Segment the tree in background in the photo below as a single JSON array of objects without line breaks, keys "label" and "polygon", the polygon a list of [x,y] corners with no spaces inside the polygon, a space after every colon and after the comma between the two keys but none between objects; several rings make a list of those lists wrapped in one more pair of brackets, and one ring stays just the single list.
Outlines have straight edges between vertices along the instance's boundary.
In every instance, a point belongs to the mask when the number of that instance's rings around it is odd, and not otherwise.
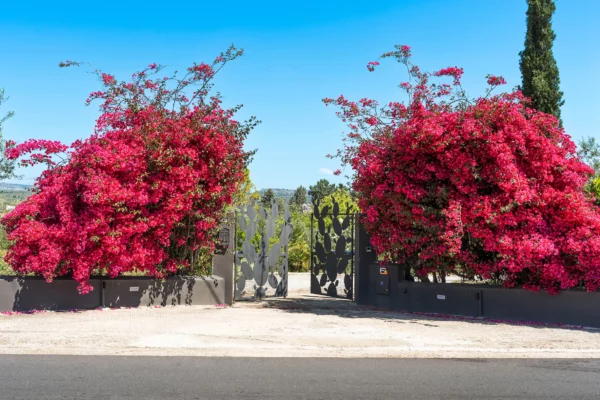
[{"label": "tree in background", "polygon": [[584,162],[594,169],[596,175],[600,174],[600,145],[593,136],[586,139],[581,140],[579,146],[578,155],[581,159]]},{"label": "tree in background", "polygon": [[[4,151],[0,151],[0,180],[3,180],[15,177],[14,172],[15,165],[15,161],[7,159],[4,154]],[[14,115],[14,112],[10,111],[6,115],[2,116],[0,114],[0,149],[4,150],[6,146],[6,142],[3,137],[3,132],[2,127],[3,123]],[[5,97],[4,89],[0,89],[0,108],[2,104],[8,100],[8,97]]]},{"label": "tree in background", "polygon": [[600,176],[595,176],[590,183],[589,188],[590,192],[593,193],[593,194],[595,198],[596,204],[600,206]]},{"label": "tree in background", "polygon": [[564,103],[563,94],[560,90],[560,81],[558,68],[552,52],[553,42],[556,36],[552,28],[551,20],[555,9],[554,0],[527,0],[528,5],[527,18],[527,30],[524,50],[520,54],[520,68],[522,75],[522,83],[521,90],[524,95],[531,99],[533,108],[555,116],[560,122],[561,118],[561,107]]},{"label": "tree in background", "polygon": [[586,186],[587,191],[594,195],[597,203],[600,203],[600,144],[596,141],[594,137],[589,137],[580,141],[578,155],[580,159],[594,169],[594,175],[591,176]]},{"label": "tree in background", "polygon": [[332,194],[322,199],[320,203],[320,208],[327,206],[329,210],[333,210],[333,197],[339,205],[340,211],[340,215],[344,215],[348,213],[352,214],[359,212],[358,204],[356,198],[350,190],[346,186],[341,186],[336,189]]},{"label": "tree in background", "polygon": [[307,191],[305,187],[303,186],[299,186],[295,191],[293,195],[290,199],[290,205],[297,208],[301,208],[307,201]]},{"label": "tree in background", "polygon": [[263,207],[268,208],[270,208],[273,200],[275,200],[275,195],[273,189],[269,189],[265,191],[260,200]]},{"label": "tree in background", "polygon": [[310,214],[303,213],[297,209],[292,209],[292,222],[291,222],[293,229],[288,250],[289,266],[291,272],[305,272],[310,270],[310,257],[311,253],[310,248],[310,226],[311,222],[310,218]]},{"label": "tree in background", "polygon": [[247,167],[244,172],[244,180],[240,184],[238,191],[235,193],[234,198],[233,206],[236,207],[244,206],[253,200],[256,201],[260,200],[260,195],[256,189],[252,181],[250,176],[250,172]]},{"label": "tree in background", "polygon": [[336,185],[331,183],[325,179],[320,179],[316,184],[309,187],[308,195],[311,196],[313,202],[320,201],[326,197],[331,195],[336,189]]}]

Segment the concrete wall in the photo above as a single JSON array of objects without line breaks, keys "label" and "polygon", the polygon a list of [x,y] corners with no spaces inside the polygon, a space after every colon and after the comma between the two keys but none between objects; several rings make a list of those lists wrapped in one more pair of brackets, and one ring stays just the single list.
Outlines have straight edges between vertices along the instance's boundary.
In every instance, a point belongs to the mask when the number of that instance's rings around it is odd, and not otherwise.
[{"label": "concrete wall", "polygon": [[17,311],[40,310],[44,309],[53,310],[88,309],[96,308],[101,306],[101,301],[102,281],[96,279],[89,281],[94,290],[88,294],[80,295],[77,289],[78,283],[71,279],[56,278],[52,283],[47,283],[43,278],[37,277],[31,277],[19,278],[12,276],[8,277],[2,276],[0,279],[0,311]]},{"label": "concrete wall", "polygon": [[224,304],[232,305],[234,297],[234,284],[235,244],[236,236],[235,213],[230,213],[220,226],[219,236],[225,238],[224,245],[217,245],[213,257],[213,274],[224,279],[225,295]]},{"label": "concrete wall", "polygon": [[555,296],[549,295],[545,292],[532,292],[520,289],[486,288],[483,292],[483,315],[490,318],[505,319],[532,320],[531,316],[535,316],[535,321],[550,323],[559,323],[573,325],[580,325],[600,328],[600,292],[564,291]]},{"label": "concrete wall", "polygon": [[224,279],[220,277],[209,276],[188,278],[182,277],[170,277],[165,281],[144,278],[105,280],[104,303],[106,307],[134,307],[158,305],[162,306],[171,305],[212,305],[225,303],[225,288]]},{"label": "concrete wall", "polygon": [[69,278],[58,278],[49,283],[38,277],[27,277],[23,278],[0,276],[0,311],[59,310],[84,309],[92,309],[100,307],[132,307],[158,305],[212,305],[225,303],[225,284],[223,278],[211,276],[207,277],[170,277],[164,281],[141,277],[125,277],[114,279],[93,279],[89,281],[95,290],[85,295],[80,295],[77,290],[78,283]]},{"label": "concrete wall", "polygon": [[[382,274],[381,265],[373,264],[367,267],[362,266],[363,270],[362,276],[366,276],[364,269],[368,267],[369,285],[363,287],[363,293],[356,293],[362,304],[409,312],[423,312],[486,318],[586,326],[600,328],[600,292],[589,293],[577,290],[562,291],[556,297],[543,292],[533,292],[516,288],[509,289],[485,285],[416,283],[404,281],[400,265],[385,266],[386,273]],[[387,293],[382,288],[389,284]]]},{"label": "concrete wall", "polygon": [[355,241],[354,258],[355,278],[354,299],[359,304],[369,304],[367,297],[369,293],[370,277],[370,270],[367,268],[360,268],[364,265],[367,266],[377,262],[377,256],[370,242],[370,235],[362,227],[360,223],[361,214],[356,213],[354,218],[355,224]]}]

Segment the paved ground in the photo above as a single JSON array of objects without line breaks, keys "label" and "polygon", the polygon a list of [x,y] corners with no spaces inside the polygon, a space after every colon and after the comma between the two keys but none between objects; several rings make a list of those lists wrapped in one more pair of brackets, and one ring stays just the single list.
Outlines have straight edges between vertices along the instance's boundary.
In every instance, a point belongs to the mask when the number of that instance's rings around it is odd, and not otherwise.
[{"label": "paved ground", "polygon": [[600,399],[600,362],[596,360],[424,360],[267,358],[120,357],[18,356],[0,356],[0,398],[18,400],[45,399],[49,400],[68,399],[125,399],[130,400],[195,399],[218,400],[222,399],[267,400],[325,399],[331,400],[376,399],[425,399],[429,400],[480,399]]},{"label": "paved ground", "polygon": [[179,306],[175,307],[85,311],[74,313],[58,313],[52,312],[29,315],[0,315],[0,354],[127,355],[256,357],[395,357],[414,358],[418,357],[467,358],[496,357],[545,358],[560,357],[577,358],[600,357],[600,332],[549,327],[509,325],[486,321],[434,318],[358,307],[352,302],[319,296],[307,296],[294,297],[257,303],[244,302],[228,308]]},{"label": "paved ground", "polygon": [[290,292],[299,293],[310,293],[311,282],[310,273],[288,273],[288,288]]},{"label": "paved ground", "polygon": [[[310,293],[311,288],[311,284],[310,273],[288,273],[288,285],[290,293],[305,293],[303,294]],[[343,278],[338,287],[338,296],[345,297]],[[460,278],[455,276],[451,276],[447,278],[447,282],[461,282]],[[249,288],[251,284],[247,283],[247,288]]]}]

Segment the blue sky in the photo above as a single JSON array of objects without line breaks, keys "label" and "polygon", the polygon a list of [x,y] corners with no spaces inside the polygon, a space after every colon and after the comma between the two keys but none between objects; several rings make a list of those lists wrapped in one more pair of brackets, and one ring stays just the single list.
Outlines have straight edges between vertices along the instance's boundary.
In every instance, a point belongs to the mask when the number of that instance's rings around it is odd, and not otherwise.
[{"label": "blue sky", "polygon": [[[397,84],[407,77],[395,62],[384,63],[374,74],[367,71],[366,64],[399,43],[411,45],[415,62],[427,70],[456,65],[465,68],[464,85],[472,97],[484,92],[486,74],[504,75],[510,88],[520,83],[518,54],[524,43],[526,0],[441,0],[257,2],[142,2],[113,1],[89,2],[63,0],[58,2],[32,1],[3,3],[0,18],[0,84],[11,98],[2,111],[13,110],[17,113],[4,127],[4,137],[19,141],[35,137],[70,142],[91,135],[98,112],[96,106],[84,107],[88,93],[101,88],[94,77],[77,69],[58,69],[58,62],[68,59],[88,62],[123,79],[152,62],[163,63],[181,71],[195,61],[209,61],[232,43],[245,49],[245,55],[227,67],[216,79],[216,89],[223,94],[225,105],[245,104],[239,118],[255,115],[263,122],[247,140],[247,148],[259,150],[250,168],[252,180],[258,188],[294,188],[302,184],[307,186],[322,178],[341,183],[345,178],[329,176],[322,171],[338,169],[337,161],[324,158],[340,146],[344,125],[335,117],[335,109],[322,105],[321,98],[342,95],[354,99],[369,97],[384,102],[403,98]],[[563,108],[563,120],[568,133],[577,141],[584,136],[600,136],[600,98],[597,94],[600,58],[595,45],[600,36],[600,0],[558,0],[553,28],[557,34],[554,49],[566,102]],[[40,170],[28,169],[18,171],[25,176],[24,183],[31,183]]]}]

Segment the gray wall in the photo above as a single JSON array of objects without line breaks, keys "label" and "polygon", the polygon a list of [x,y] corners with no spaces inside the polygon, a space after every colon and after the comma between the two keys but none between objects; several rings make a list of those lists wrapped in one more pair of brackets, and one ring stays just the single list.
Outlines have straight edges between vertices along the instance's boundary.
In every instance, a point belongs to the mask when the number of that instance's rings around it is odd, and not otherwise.
[{"label": "gray wall", "polygon": [[164,281],[141,277],[123,277],[109,280],[97,279],[89,280],[95,290],[85,295],[80,295],[77,290],[78,284],[73,279],[59,278],[48,284],[43,278],[33,277],[19,278],[2,276],[0,280],[0,311],[59,310],[84,309],[92,309],[102,307],[132,307],[158,305],[212,305],[225,303],[225,286],[223,278],[211,276],[207,277],[170,277]]},{"label": "gray wall", "polygon": [[360,219],[362,215],[357,213],[354,218],[355,224],[355,265],[355,282],[354,295],[355,301],[359,304],[368,304],[369,302],[367,298],[369,291],[370,279],[370,270],[367,268],[361,268],[361,265],[367,266],[377,262],[377,256],[370,242],[370,237],[360,223]]},{"label": "gray wall", "polygon": [[105,280],[104,305],[108,307],[134,307],[158,305],[162,306],[173,305],[212,305],[225,303],[225,290],[224,279],[220,277],[210,276],[206,277],[170,277],[164,281],[145,278]]},{"label": "gray wall", "polygon": [[370,236],[359,223],[360,215],[356,215],[356,242],[355,263],[356,283],[355,298],[358,304],[411,312],[422,312],[519,321],[527,321],[558,324],[577,325],[600,328],[600,292],[589,293],[576,290],[563,291],[553,297],[545,292],[533,292],[516,288],[509,289],[485,285],[416,283],[404,281],[404,267],[397,265],[386,265],[385,275],[381,273],[375,252],[368,249]]},{"label": "gray wall", "polygon": [[503,319],[531,320],[529,316],[536,315],[536,321],[551,323],[559,323],[573,325],[580,325],[600,328],[600,292],[564,291],[555,296],[549,295],[545,292],[532,292],[520,289],[487,288],[483,292],[483,315],[490,318]]},{"label": "gray wall", "polygon": [[229,242],[227,247],[217,247],[213,257],[213,275],[223,278],[225,291],[224,304],[232,305],[234,296],[234,267],[235,261],[234,257],[235,243],[235,232],[236,228],[235,221],[235,214],[231,212],[221,224],[220,231],[225,232],[228,230]]},{"label": "gray wall", "polygon": [[79,294],[77,289],[78,283],[71,279],[57,278],[51,283],[47,283],[42,277],[31,277],[19,278],[12,276],[7,277],[3,276],[0,279],[0,311],[17,311],[40,310],[46,309],[53,310],[88,309],[96,308],[101,306],[101,300],[102,284],[101,280],[93,279],[90,282],[94,290],[84,295]]},{"label": "gray wall", "polygon": [[[357,294],[364,304],[401,311],[433,313],[518,321],[524,321],[556,324],[577,325],[600,328],[600,292],[591,293],[575,290],[562,291],[558,295],[552,296],[545,292],[533,292],[517,288],[505,288],[485,285],[417,283],[402,281],[401,267],[393,265],[387,267],[388,275],[380,275],[380,265],[372,264],[361,269],[369,271],[369,285],[363,289],[363,293]],[[389,291],[386,295],[379,288],[389,280]]]}]

